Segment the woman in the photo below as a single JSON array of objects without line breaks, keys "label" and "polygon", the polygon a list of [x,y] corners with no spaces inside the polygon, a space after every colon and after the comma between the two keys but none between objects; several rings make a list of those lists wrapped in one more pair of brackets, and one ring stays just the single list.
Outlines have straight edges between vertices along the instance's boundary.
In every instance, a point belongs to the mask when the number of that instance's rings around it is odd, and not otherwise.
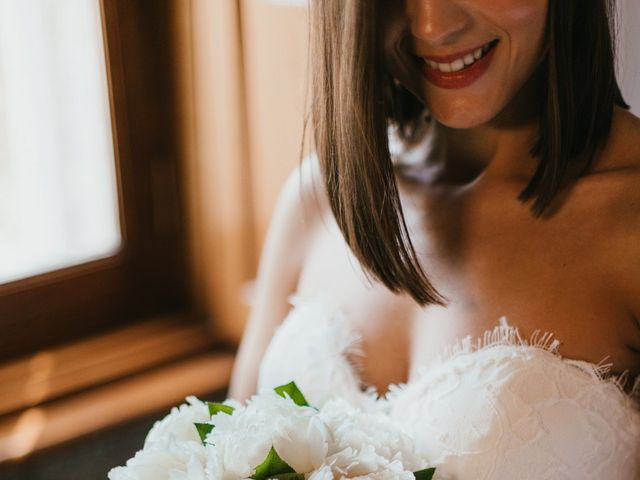
[{"label": "woman", "polygon": [[[317,160],[310,159],[289,180],[282,193],[264,249],[253,312],[237,359],[230,394],[240,399],[280,381],[295,379],[318,402],[335,393],[358,401],[367,386],[383,395],[392,384],[408,383],[390,395],[391,410],[414,431],[418,447],[437,464],[443,478],[640,478],[640,405],[637,400],[640,361],[640,120],[628,112],[616,82],[606,0],[412,0],[400,1],[326,0],[312,3],[313,123]],[[466,337],[483,340],[486,348],[477,351],[467,342],[455,343]],[[293,292],[295,307],[273,337],[290,307],[287,300]],[[520,338],[533,338],[537,346],[522,347]],[[536,338],[536,330],[551,333]]]}]

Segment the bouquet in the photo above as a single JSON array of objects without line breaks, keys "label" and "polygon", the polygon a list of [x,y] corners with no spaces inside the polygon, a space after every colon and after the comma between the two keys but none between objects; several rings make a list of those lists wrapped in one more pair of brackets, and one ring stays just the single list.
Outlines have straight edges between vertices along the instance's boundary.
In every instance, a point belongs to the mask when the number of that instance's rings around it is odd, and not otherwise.
[{"label": "bouquet", "polygon": [[254,396],[243,405],[230,399],[222,403],[203,402],[193,397],[187,398],[187,403],[173,409],[170,414],[155,424],[148,434],[143,448],[122,467],[113,468],[108,475],[110,480],[237,480],[243,479],[318,480],[351,479],[394,480],[431,480],[435,469],[426,467],[424,460],[416,457],[409,437],[382,412],[365,412],[340,399],[330,400],[319,409],[309,406],[302,392],[292,382]]}]

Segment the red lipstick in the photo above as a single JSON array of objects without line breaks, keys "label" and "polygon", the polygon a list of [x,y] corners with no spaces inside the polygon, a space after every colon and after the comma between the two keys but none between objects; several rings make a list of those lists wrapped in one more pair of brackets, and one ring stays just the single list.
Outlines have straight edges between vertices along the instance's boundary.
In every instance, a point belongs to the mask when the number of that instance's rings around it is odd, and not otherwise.
[{"label": "red lipstick", "polygon": [[471,53],[478,48],[445,56],[431,56],[420,59],[422,72],[429,82],[438,87],[446,89],[458,89],[466,87],[470,85],[480,78],[488,68],[492,60],[495,49],[498,42],[495,41],[490,44],[489,50],[480,58],[476,60],[473,64],[466,66],[462,69],[455,72],[444,72],[430,66],[425,61],[425,59],[440,63],[448,63],[461,58]]}]

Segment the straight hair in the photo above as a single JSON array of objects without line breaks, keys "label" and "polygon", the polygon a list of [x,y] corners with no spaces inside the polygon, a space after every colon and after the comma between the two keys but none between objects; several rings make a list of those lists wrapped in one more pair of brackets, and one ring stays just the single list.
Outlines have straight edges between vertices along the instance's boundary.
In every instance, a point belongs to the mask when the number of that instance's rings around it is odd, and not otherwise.
[{"label": "straight hair", "polygon": [[[446,305],[446,300],[434,287],[422,268],[409,234],[402,209],[388,142],[388,126],[395,125],[402,141],[411,139],[427,111],[418,99],[401,85],[395,84],[382,66],[378,34],[378,0],[320,0],[311,2],[311,23],[310,54],[312,82],[311,118],[314,144],[331,209],[346,242],[360,263],[367,277],[373,276],[393,292],[409,294],[419,305]],[[629,108],[623,99],[615,76],[614,53],[614,0],[549,0],[545,54],[537,73],[543,81],[538,87],[540,106],[538,138],[529,153],[538,160],[538,166],[517,199],[523,202],[532,200],[531,215],[542,216],[557,195],[571,180],[570,173],[586,174],[610,133],[614,105]]]}]

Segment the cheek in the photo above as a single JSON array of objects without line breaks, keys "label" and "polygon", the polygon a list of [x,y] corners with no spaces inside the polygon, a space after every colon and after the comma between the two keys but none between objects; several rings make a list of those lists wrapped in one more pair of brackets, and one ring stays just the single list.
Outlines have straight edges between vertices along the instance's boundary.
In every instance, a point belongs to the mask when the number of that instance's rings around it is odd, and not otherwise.
[{"label": "cheek", "polygon": [[543,17],[546,15],[547,1],[505,0],[498,0],[490,3],[496,12],[502,16],[503,20],[515,24],[523,24],[531,22],[537,23],[541,14]]},{"label": "cheek", "polygon": [[548,9],[548,0],[484,0],[487,5],[488,20],[496,26],[506,38],[506,56],[507,62],[502,65],[508,69],[504,74],[514,82],[514,87],[521,85],[533,72],[542,59]]},{"label": "cheek", "polygon": [[489,3],[492,12],[490,20],[499,28],[503,30],[509,38],[515,48],[521,50],[536,51],[541,45],[544,39],[544,32],[547,21],[548,0],[496,0]]}]

